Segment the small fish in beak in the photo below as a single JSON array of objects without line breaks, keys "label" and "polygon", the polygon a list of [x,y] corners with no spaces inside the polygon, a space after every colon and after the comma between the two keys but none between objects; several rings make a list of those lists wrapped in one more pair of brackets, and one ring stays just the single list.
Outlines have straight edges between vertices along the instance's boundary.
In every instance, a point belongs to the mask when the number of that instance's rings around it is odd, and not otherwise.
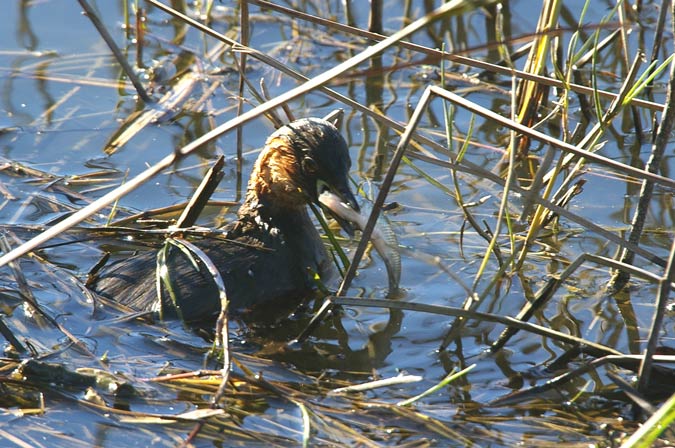
[{"label": "small fish in beak", "polygon": [[[371,240],[376,250],[382,258],[384,262],[388,273],[389,293],[391,295],[397,291],[400,283],[401,267],[401,258],[398,249],[398,242],[392,228],[383,216],[380,216],[372,233]],[[324,207],[330,211],[332,216],[336,217],[342,228],[349,233],[343,224],[345,222],[354,224],[361,230],[365,229],[369,217],[360,214],[358,206],[353,206],[356,202],[350,191],[349,195],[351,203],[347,203],[339,196],[327,189],[318,195],[319,201]]]},{"label": "small fish in beak", "polygon": [[[348,187],[340,188],[331,187],[324,182],[320,181],[317,184],[317,195],[318,203],[322,205],[324,210],[328,211],[331,216],[335,219],[343,230],[351,237],[353,237],[355,230],[350,219],[344,215],[359,215],[360,209],[358,204],[352,192]],[[325,202],[320,199],[323,197],[325,198]]]}]

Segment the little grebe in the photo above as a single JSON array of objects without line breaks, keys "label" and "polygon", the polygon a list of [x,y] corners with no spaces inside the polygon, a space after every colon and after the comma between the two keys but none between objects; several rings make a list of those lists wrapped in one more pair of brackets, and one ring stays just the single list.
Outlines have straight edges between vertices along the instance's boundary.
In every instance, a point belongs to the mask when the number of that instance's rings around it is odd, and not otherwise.
[{"label": "little grebe", "polygon": [[[346,142],[333,124],[321,119],[310,118],[295,121],[280,128],[269,137],[255,164],[248,186],[245,200],[238,212],[238,219],[227,226],[224,239],[205,239],[194,242],[211,260],[222,276],[231,311],[278,316],[292,309],[315,288],[315,273],[326,283],[335,276],[335,268],[308,214],[307,203],[319,204],[319,196],[327,190],[340,197],[344,204],[358,212],[359,208],[348,184],[348,174],[351,163]],[[174,247],[171,251],[171,277],[172,297],[162,289],[161,303],[157,296],[157,251],[147,251],[110,264],[97,275],[92,288],[101,295],[140,311],[161,311],[163,316],[180,316],[186,323],[207,324],[213,321],[221,309],[218,292],[212,277],[205,269],[194,266],[194,258]],[[348,232],[348,223],[338,220]]]}]

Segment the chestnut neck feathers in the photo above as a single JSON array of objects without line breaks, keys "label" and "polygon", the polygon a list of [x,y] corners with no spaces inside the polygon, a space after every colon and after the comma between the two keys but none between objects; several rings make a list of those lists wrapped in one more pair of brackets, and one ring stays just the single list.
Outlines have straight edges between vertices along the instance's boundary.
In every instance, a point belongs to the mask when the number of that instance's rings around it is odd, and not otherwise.
[{"label": "chestnut neck feathers", "polygon": [[302,170],[290,134],[291,130],[285,127],[277,131],[267,140],[264,148],[255,163],[248,185],[245,202],[239,213],[240,218],[254,209],[264,208],[270,213],[274,214],[285,211],[296,212],[300,209],[304,209],[307,202],[307,196],[298,181],[302,176]]}]

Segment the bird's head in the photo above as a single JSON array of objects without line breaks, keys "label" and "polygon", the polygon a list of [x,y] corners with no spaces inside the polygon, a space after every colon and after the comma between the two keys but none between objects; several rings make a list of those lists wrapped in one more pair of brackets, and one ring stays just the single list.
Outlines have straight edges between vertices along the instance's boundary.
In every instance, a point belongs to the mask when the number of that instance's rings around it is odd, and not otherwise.
[{"label": "bird's head", "polygon": [[[341,202],[358,213],[359,207],[349,185],[348,173],[351,166],[351,162],[346,142],[336,127],[327,120],[315,118],[307,118],[294,121],[281,127],[268,138],[264,149],[256,163],[249,187],[249,193],[254,192],[258,201],[263,201],[267,204],[274,203],[276,207],[292,208],[303,207],[309,202],[320,205],[319,196],[328,191],[339,197]],[[349,223],[337,215],[324,204],[347,233],[352,234],[354,230]]]}]

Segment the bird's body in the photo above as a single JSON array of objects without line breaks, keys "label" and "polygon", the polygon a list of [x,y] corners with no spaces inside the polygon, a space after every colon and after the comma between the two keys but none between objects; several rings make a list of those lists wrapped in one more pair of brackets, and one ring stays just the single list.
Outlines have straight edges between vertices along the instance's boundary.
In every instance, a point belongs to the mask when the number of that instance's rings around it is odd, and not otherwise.
[{"label": "bird's body", "polygon": [[[334,126],[325,120],[303,119],[284,126],[270,136],[254,167],[248,186],[246,198],[239,210],[237,220],[226,227],[225,239],[204,239],[192,242],[207,255],[222,277],[229,303],[229,310],[273,316],[289,311],[314,290],[316,273],[326,282],[335,275],[335,268],[307,212],[307,203],[318,203],[318,196],[324,189],[336,192],[351,208],[359,210],[347,183],[350,161],[346,143]],[[189,323],[212,322],[221,306],[216,285],[212,276],[199,260],[176,247],[168,249],[165,262],[172,294],[163,286],[161,303],[157,296],[157,251],[147,251],[113,263],[101,271],[92,287],[100,294],[139,311],[161,311],[166,315],[176,314]]]}]

